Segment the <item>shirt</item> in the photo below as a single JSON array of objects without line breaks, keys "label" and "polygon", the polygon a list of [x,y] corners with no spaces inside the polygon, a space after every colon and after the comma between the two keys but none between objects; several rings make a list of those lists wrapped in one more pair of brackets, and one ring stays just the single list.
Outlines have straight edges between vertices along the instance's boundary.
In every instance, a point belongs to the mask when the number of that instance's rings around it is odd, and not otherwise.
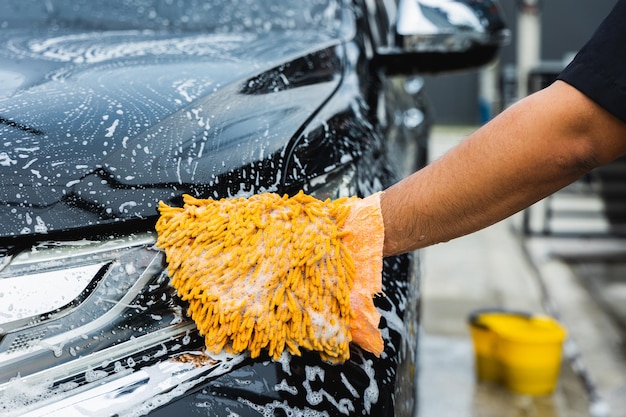
[{"label": "shirt", "polygon": [[561,73],[557,78],[570,84],[605,109],[621,120],[626,123],[626,0],[619,0],[588,41],[571,62]]}]

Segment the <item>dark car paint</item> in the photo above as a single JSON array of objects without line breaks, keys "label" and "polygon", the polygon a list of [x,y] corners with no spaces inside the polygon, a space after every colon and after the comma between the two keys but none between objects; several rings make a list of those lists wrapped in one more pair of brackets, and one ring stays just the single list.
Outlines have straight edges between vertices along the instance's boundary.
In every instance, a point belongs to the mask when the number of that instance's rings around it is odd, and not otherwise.
[{"label": "dark car paint", "polygon": [[[245,40],[250,50],[260,50],[250,66],[227,65],[230,52],[220,54],[222,65],[216,66],[206,57],[129,57],[105,63],[56,65],[52,70],[31,56],[16,60],[29,72],[29,81],[0,102],[2,152],[25,152],[26,157],[8,156],[17,163],[1,167],[0,236],[11,240],[90,237],[111,230],[111,224],[123,223],[125,228],[150,228],[156,215],[157,200],[179,203],[182,192],[204,197],[221,197],[264,191],[290,192],[311,186],[306,181],[349,167],[355,168],[357,195],[370,195],[399,179],[396,167],[386,159],[383,127],[375,116],[380,83],[365,50],[364,29],[358,29],[356,38],[336,41],[325,39],[272,40],[272,44],[292,45],[277,49],[261,47],[263,39]],[[230,372],[207,379],[172,400],[147,406],[154,415],[256,415],[325,416],[344,415],[407,416],[415,413],[415,372],[418,304],[417,259],[410,255],[386,259],[383,274],[384,295],[374,300],[383,314],[381,325],[386,349],[379,359],[353,346],[351,361],[341,366],[328,365],[311,352],[284,362],[273,362],[265,358],[245,359]],[[207,85],[197,90],[194,103],[177,102],[168,87],[172,80],[196,69]],[[121,120],[115,130],[129,137],[106,141],[118,103],[123,103],[128,123]],[[206,129],[191,109],[206,106],[202,121],[210,120],[210,129]],[[159,77],[145,79],[146,69],[162,71]],[[2,64],[16,57],[6,52],[0,54]],[[188,349],[198,347],[202,339],[195,336]],[[89,153],[85,153],[84,137],[88,137]],[[33,74],[33,67],[40,71],[41,79]]]},{"label": "dark car paint", "polygon": [[[38,59],[27,64],[42,68],[41,81],[0,100],[5,163],[0,168],[0,217],[0,237],[60,231],[154,216],[158,200],[171,201],[182,193],[208,197],[232,196],[242,191],[264,190],[281,192],[283,160],[291,139],[338,86],[341,75],[342,46],[328,46],[330,40],[309,39],[288,43],[285,38],[257,38],[228,39],[228,48],[217,55],[164,58],[158,56],[117,58],[96,64],[71,65],[55,69],[54,75]],[[200,85],[188,104],[174,87],[177,81],[191,79]],[[236,170],[235,177],[256,178],[249,188],[241,190],[231,177]],[[116,35],[111,42],[115,45],[143,41],[136,35],[127,38]],[[280,51],[265,52],[259,46],[267,44],[286,44]],[[301,57],[293,55],[304,43],[312,52]],[[224,41],[222,34],[213,42],[203,40],[217,50]],[[106,44],[106,36],[99,36],[99,42]],[[7,60],[19,58],[10,54]]]}]

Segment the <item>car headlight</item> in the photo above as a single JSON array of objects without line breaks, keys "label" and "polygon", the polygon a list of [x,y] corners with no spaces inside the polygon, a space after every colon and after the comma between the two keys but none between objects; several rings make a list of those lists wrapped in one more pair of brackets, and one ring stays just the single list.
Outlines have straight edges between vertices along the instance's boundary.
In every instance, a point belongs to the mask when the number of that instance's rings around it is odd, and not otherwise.
[{"label": "car headlight", "polygon": [[195,385],[200,380],[218,372],[224,372],[241,358],[225,356],[203,367],[198,367],[188,360],[181,360],[181,356],[200,353],[204,341],[196,333],[194,323],[187,318],[169,283],[161,252],[154,249],[155,234],[147,233],[140,236],[117,238],[102,241],[46,242],[6,258],[0,274],[0,406],[1,415],[45,415],[61,411],[64,416],[90,416],[103,409],[111,413],[140,407],[149,409]]}]

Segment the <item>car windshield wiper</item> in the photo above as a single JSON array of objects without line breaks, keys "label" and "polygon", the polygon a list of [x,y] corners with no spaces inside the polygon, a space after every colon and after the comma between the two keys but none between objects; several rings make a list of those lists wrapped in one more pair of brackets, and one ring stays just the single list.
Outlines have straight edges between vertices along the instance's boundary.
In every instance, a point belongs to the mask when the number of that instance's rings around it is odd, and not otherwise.
[{"label": "car windshield wiper", "polygon": [[3,124],[20,130],[25,132],[30,133],[37,135],[42,135],[45,133],[44,132],[38,129],[7,119],[1,116],[0,117],[0,124]]}]

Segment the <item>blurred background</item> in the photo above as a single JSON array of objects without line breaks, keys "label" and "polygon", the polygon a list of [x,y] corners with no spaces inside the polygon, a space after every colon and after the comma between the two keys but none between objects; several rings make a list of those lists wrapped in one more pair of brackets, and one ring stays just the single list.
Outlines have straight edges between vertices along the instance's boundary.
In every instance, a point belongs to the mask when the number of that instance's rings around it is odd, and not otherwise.
[{"label": "blurred background", "polygon": [[425,87],[434,105],[436,123],[450,125],[467,125],[478,124],[516,99],[523,90],[528,74],[535,77],[534,89],[538,87],[537,80],[547,82],[563,68],[591,35],[616,2],[615,0],[500,0],[500,4],[507,24],[511,31],[511,41],[502,48],[498,61],[489,67],[474,71],[425,77]]},{"label": "blurred background", "polygon": [[[420,417],[626,417],[626,163],[623,158],[591,173],[565,189],[511,218],[477,233],[422,250],[422,324],[420,344]],[[424,77],[424,89],[434,109],[432,134],[429,143],[429,160],[433,160],[519,98],[547,86],[574,56],[615,4],[617,0],[500,0],[512,37],[493,64],[479,70]],[[555,317],[567,328],[569,336],[563,346],[563,360],[557,388],[551,396],[528,396],[511,393],[499,385],[476,381],[474,352],[466,318],[474,310],[493,307],[548,314]]]}]

